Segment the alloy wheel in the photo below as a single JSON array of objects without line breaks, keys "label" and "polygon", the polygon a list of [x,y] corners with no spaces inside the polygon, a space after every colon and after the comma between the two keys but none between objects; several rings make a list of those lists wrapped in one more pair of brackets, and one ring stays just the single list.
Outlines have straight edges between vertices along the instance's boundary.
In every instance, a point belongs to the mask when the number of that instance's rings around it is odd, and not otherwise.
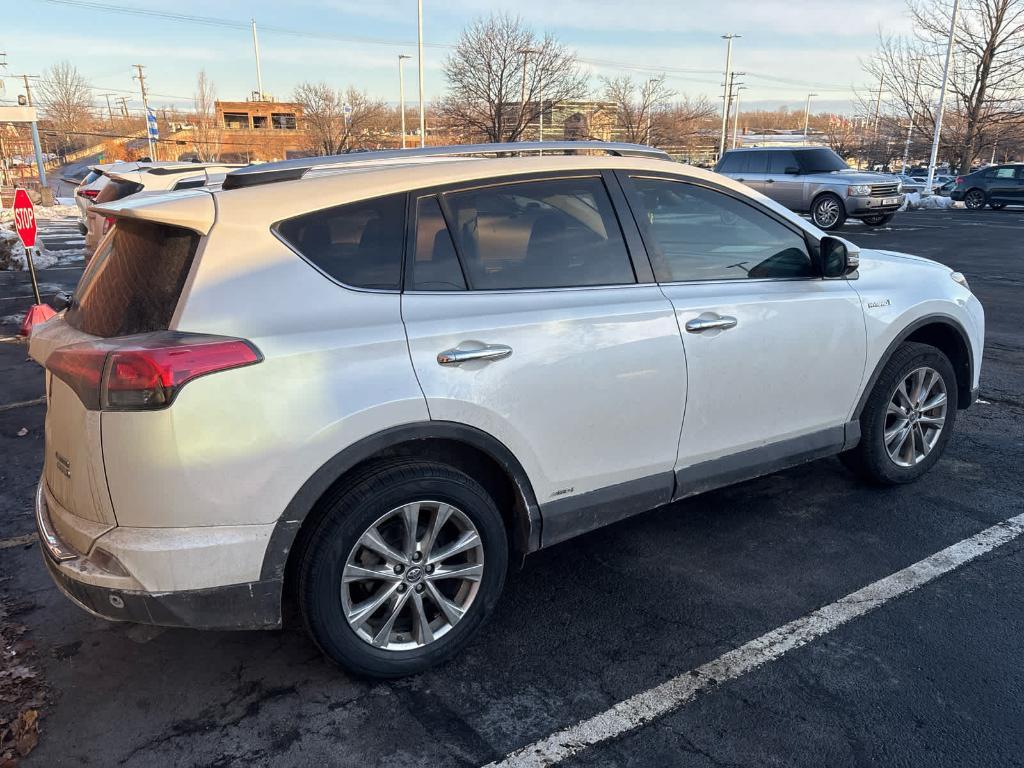
[{"label": "alloy wheel", "polygon": [[982,191],[975,189],[968,192],[964,199],[965,205],[968,209],[976,210],[984,207],[985,203],[985,195]]},{"label": "alloy wheel", "polygon": [[346,620],[357,636],[374,647],[395,651],[415,650],[433,642],[453,629],[466,614],[478,593],[484,567],[483,543],[477,528],[465,513],[450,504],[438,501],[420,500],[392,509],[367,528],[350,552],[342,572],[341,599]]},{"label": "alloy wheel", "polygon": [[911,467],[923,461],[933,450],[944,428],[948,402],[945,381],[935,369],[928,367],[920,367],[910,372],[896,387],[890,398],[885,417],[883,436],[886,450],[891,460],[900,467]]},{"label": "alloy wheel", "polygon": [[821,228],[826,229],[835,225],[839,218],[840,214],[839,202],[835,198],[829,197],[825,197],[815,205],[814,210],[813,218],[816,225]]}]

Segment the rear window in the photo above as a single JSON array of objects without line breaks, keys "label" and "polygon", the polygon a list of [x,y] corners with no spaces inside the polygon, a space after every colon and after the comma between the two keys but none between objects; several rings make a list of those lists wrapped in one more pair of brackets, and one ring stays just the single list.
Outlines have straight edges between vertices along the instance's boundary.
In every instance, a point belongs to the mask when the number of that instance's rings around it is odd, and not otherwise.
[{"label": "rear window", "polygon": [[94,204],[98,205],[104,203],[119,200],[143,190],[143,185],[132,181],[111,179],[109,183],[100,190],[95,199]]},{"label": "rear window", "polygon": [[74,302],[64,317],[71,326],[85,333],[103,337],[111,337],[164,330],[168,329],[199,243],[200,235],[184,229],[160,224],[122,219],[117,222],[111,236],[104,241],[87,268],[75,291]]},{"label": "rear window", "polygon": [[281,222],[274,228],[280,237],[303,257],[329,276],[348,286],[371,289],[394,290],[399,289],[405,233],[405,193],[335,207],[307,214]]}]

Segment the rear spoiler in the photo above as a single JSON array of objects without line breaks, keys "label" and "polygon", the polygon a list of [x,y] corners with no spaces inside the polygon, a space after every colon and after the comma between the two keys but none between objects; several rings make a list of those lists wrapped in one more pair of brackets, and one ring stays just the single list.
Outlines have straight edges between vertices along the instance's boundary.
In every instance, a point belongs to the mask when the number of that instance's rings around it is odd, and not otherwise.
[{"label": "rear spoiler", "polygon": [[207,235],[215,222],[216,212],[213,196],[209,190],[204,188],[149,194],[144,193],[93,206],[91,210],[101,215],[117,218],[127,218],[185,228],[203,235]]}]

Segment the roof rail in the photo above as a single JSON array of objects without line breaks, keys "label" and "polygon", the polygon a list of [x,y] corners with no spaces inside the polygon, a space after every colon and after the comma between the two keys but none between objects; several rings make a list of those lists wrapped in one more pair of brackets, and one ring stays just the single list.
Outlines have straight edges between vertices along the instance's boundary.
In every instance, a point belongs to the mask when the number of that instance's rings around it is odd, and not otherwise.
[{"label": "roof rail", "polygon": [[276,182],[301,179],[309,170],[347,165],[352,163],[371,164],[375,161],[407,158],[411,160],[434,157],[446,157],[535,153],[546,151],[566,152],[599,151],[615,156],[627,156],[666,160],[670,159],[666,152],[649,146],[627,143],[592,141],[546,141],[542,142],[517,142],[457,145],[363,152],[356,152],[340,155],[301,158],[248,166],[228,173],[222,188],[227,190]]}]

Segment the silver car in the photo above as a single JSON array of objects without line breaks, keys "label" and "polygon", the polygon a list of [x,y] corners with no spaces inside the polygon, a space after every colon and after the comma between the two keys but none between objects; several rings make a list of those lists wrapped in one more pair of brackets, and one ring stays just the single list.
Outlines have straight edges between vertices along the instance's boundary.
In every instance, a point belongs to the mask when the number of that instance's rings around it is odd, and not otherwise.
[{"label": "silver car", "polygon": [[850,168],[833,150],[822,147],[767,147],[730,150],[725,153],[715,168],[717,172],[741,182],[792,210],[799,213],[809,214],[814,223],[823,230],[835,230],[842,226],[847,218],[856,218],[869,225],[878,226],[889,222],[904,201],[900,179],[892,175],[858,171]]}]

